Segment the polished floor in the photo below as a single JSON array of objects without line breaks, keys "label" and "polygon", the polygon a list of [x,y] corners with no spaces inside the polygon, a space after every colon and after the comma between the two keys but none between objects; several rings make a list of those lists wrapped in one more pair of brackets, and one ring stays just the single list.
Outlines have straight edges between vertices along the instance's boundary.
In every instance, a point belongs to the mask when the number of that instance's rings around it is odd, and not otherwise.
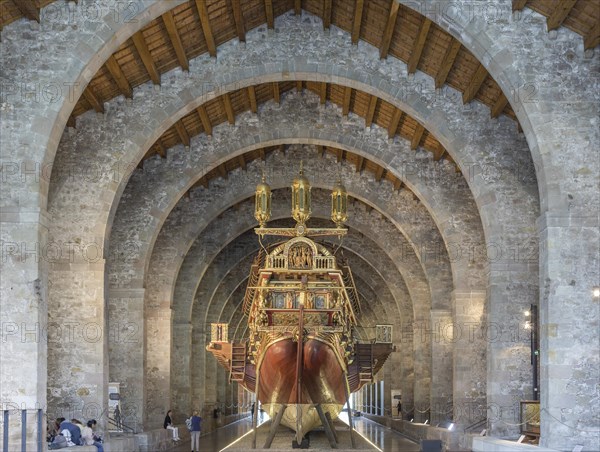
[{"label": "polished floor", "polygon": [[[356,431],[363,436],[379,449],[384,452],[417,452],[420,450],[419,445],[409,440],[388,428],[364,418],[354,418],[354,424]],[[207,435],[201,437],[200,442],[200,452],[219,452],[242,436],[251,431],[251,426],[250,417],[221,428]],[[173,450],[179,452],[191,451],[189,442],[185,442]],[[347,422],[347,413],[343,412],[340,416],[341,421]],[[263,421],[267,421],[266,416]]]}]

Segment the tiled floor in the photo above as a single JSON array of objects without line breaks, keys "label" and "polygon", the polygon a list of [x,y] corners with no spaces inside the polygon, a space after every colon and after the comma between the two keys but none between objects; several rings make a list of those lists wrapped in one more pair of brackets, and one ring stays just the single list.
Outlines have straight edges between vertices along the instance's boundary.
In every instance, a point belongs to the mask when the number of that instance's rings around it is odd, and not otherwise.
[{"label": "tiled floor", "polygon": [[[419,445],[405,438],[392,430],[364,418],[354,418],[354,424],[356,431],[366,438],[378,448],[385,452],[419,452]],[[210,434],[201,437],[200,442],[200,452],[218,452],[245,434],[251,431],[251,426],[250,417],[221,428]],[[173,450],[177,452],[191,451],[189,441]],[[343,412],[340,416],[341,421],[347,421],[347,413]]]}]

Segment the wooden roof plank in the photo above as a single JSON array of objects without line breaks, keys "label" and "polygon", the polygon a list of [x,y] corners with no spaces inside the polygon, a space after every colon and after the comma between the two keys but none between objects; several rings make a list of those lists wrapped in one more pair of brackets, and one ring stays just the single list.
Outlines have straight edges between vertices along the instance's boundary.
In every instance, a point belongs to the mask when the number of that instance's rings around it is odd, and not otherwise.
[{"label": "wooden roof plank", "polygon": [[203,127],[204,130],[207,135],[212,135],[212,125],[209,117],[204,106],[202,105],[197,108],[197,112],[199,116],[202,123]]},{"label": "wooden roof plank", "polygon": [[387,57],[391,40],[395,27],[399,9],[400,5],[397,1],[392,1],[391,7],[385,29],[380,47],[380,58],[383,59]]},{"label": "wooden roof plank", "polygon": [[160,85],[160,75],[157,69],[153,59],[149,51],[145,40],[142,31],[138,31],[132,36],[132,40],[146,70],[154,84]]},{"label": "wooden roof plank", "polygon": [[273,97],[276,103],[279,104],[280,104],[280,89],[279,84],[278,82],[274,82],[272,83],[273,93]]},{"label": "wooden roof plank", "polygon": [[417,69],[427,38],[431,24],[431,19],[425,18],[422,24],[417,38],[414,43],[408,63],[408,73],[414,73]]},{"label": "wooden roof plank", "polygon": [[235,123],[235,116],[229,93],[226,93],[221,96],[229,123],[232,125],[236,124]]},{"label": "wooden roof plank", "polygon": [[233,11],[233,15],[237,33],[240,42],[245,42],[246,38],[245,37],[245,26],[242,12],[241,7],[241,0],[226,0],[231,3],[230,7]]},{"label": "wooden roof plank", "polygon": [[180,120],[176,122],[175,121],[175,126],[177,133],[181,140],[184,145],[184,146],[189,147],[190,145],[190,138],[188,133],[186,129],[181,120]]},{"label": "wooden roof plank", "polygon": [[33,0],[12,0],[12,2],[25,18],[29,20],[33,20],[39,23],[40,21],[40,12]]},{"label": "wooden roof plank", "polygon": [[518,11],[523,9],[527,3],[528,0],[513,0],[512,5],[512,10],[514,11]]},{"label": "wooden roof plank", "polygon": [[88,102],[93,107],[96,112],[100,113],[104,113],[104,108],[103,104],[97,97],[94,93],[89,85],[88,85],[84,91],[83,92],[84,97]]},{"label": "wooden roof plank", "polygon": [[500,95],[494,104],[491,109],[491,118],[495,118],[499,116],[502,112],[508,103],[508,100],[506,96],[501,91]]},{"label": "wooden roof plank", "polygon": [[351,39],[353,44],[357,43],[360,37],[360,32],[362,20],[364,5],[364,0],[356,0],[354,12],[354,16],[352,30]]},{"label": "wooden roof plank", "polygon": [[273,1],[271,0],[264,0],[265,10],[268,28],[273,29],[274,29],[274,22],[273,5]]},{"label": "wooden roof plank", "polygon": [[388,127],[388,138],[392,138],[396,135],[401,118],[403,114],[403,113],[400,109],[396,108],[395,107],[393,115],[390,121],[390,123]]},{"label": "wooden roof plank", "polygon": [[341,149],[339,147],[336,151],[336,155],[337,163],[338,163],[342,162],[344,155],[344,151]]},{"label": "wooden roof plank", "polygon": [[107,60],[105,64],[109,72],[115,81],[119,89],[123,95],[127,98],[132,98],[132,89],[121,68],[113,55],[111,55]]},{"label": "wooden roof plank", "polygon": [[377,168],[376,175],[376,181],[379,182],[380,182],[383,176],[385,170],[384,169],[382,166],[378,166]]},{"label": "wooden roof plank", "polygon": [[254,86],[249,86],[247,90],[249,100],[252,113],[257,113],[257,105],[256,94]]},{"label": "wooden roof plank", "polygon": [[435,77],[435,88],[439,88],[444,85],[457,57],[459,51],[461,47],[461,42],[453,38],[445,54],[441,65]]},{"label": "wooden roof plank", "polygon": [[396,191],[400,191],[403,185],[403,183],[400,179],[396,178],[394,181],[394,188]]},{"label": "wooden roof plank", "polygon": [[344,116],[348,116],[348,115],[350,111],[350,105],[352,92],[352,88],[350,87],[346,87],[345,90],[344,95],[344,99],[343,103],[342,112]]},{"label": "wooden roof plank", "polygon": [[176,25],[174,19],[172,11],[166,11],[162,16],[163,22],[170,39],[172,47],[174,48],[179,64],[184,71],[189,71],[189,62],[186,54]]},{"label": "wooden roof plank", "polygon": [[324,0],[323,3],[323,25],[324,29],[329,29],[331,24],[332,2],[332,0]]},{"label": "wooden roof plank", "polygon": [[372,125],[375,111],[376,109],[377,103],[379,99],[375,96],[370,96],[368,109],[365,118],[365,127],[369,127]]},{"label": "wooden roof plank", "polygon": [[295,15],[301,15],[301,8],[302,10],[301,0],[295,0],[294,5],[294,9]]},{"label": "wooden roof plank", "polygon": [[216,47],[210,23],[208,14],[208,10],[206,4],[206,0],[195,0],[196,8],[199,15],[203,33],[207,46],[210,56],[216,57]]},{"label": "wooden roof plank", "polygon": [[327,99],[327,83],[325,82],[321,82],[319,88],[320,102],[321,104],[325,104]]},{"label": "wooden roof plank", "polygon": [[600,21],[596,21],[596,23],[584,37],[584,48],[585,50],[596,47],[600,44]]},{"label": "wooden roof plank", "polygon": [[578,0],[562,0],[558,2],[554,10],[551,15],[547,19],[547,30],[550,31],[555,29],[559,27],[563,22],[569,14],[577,1]]},{"label": "wooden roof plank", "polygon": [[477,93],[481,87],[484,81],[487,77],[488,73],[484,66],[480,63],[477,69],[469,82],[468,86],[463,93],[463,103],[465,104],[469,102],[474,99]]},{"label": "wooden roof plank", "polygon": [[299,80],[297,81],[296,82],[296,89],[298,93],[302,93],[303,89],[303,82]]},{"label": "wooden roof plank", "polygon": [[414,133],[411,139],[411,150],[416,150],[419,145],[425,129],[421,124],[417,123],[417,125]]},{"label": "wooden roof plank", "polygon": [[221,177],[226,180],[228,177],[228,173],[225,167],[225,164],[223,163],[219,165],[218,165],[217,169]]},{"label": "wooden roof plank", "polygon": [[357,159],[356,166],[356,171],[357,173],[361,173],[363,169],[364,165],[364,157],[363,157],[359,155]]},{"label": "wooden roof plank", "polygon": [[244,154],[242,154],[238,156],[238,161],[241,168],[242,168],[245,172],[247,168],[246,161]]}]

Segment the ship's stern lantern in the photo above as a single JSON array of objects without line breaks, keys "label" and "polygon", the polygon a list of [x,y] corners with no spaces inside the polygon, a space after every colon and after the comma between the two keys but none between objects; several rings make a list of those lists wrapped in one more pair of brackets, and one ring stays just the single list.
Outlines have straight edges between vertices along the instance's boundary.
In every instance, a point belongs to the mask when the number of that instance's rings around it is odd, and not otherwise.
[{"label": "ship's stern lantern", "polygon": [[301,163],[299,174],[292,182],[292,216],[297,222],[299,224],[303,225],[307,222],[311,215],[311,196],[310,192],[311,188],[309,181],[303,174],[303,168]]},{"label": "ship's stern lantern", "polygon": [[264,173],[262,177],[262,182],[257,185],[255,195],[255,217],[259,224],[261,228],[265,227],[271,216],[271,201],[272,193],[270,187],[266,182],[266,178]]},{"label": "ship's stern lantern", "polygon": [[348,218],[347,209],[347,205],[348,195],[346,189],[342,184],[341,179],[338,180],[332,191],[332,200],[331,217],[332,221],[336,224],[338,228],[341,228]]}]

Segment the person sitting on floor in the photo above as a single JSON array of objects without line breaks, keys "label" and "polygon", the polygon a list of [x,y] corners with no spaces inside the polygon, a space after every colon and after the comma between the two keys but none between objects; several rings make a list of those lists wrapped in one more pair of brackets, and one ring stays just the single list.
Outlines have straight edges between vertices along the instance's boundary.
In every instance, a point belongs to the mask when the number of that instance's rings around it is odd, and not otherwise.
[{"label": "person sitting on floor", "polygon": [[94,419],[88,421],[86,426],[83,428],[82,435],[83,445],[92,445],[96,446],[98,452],[104,452],[103,446],[101,442],[100,443],[100,438],[95,435],[93,431],[97,425],[97,421]]}]

